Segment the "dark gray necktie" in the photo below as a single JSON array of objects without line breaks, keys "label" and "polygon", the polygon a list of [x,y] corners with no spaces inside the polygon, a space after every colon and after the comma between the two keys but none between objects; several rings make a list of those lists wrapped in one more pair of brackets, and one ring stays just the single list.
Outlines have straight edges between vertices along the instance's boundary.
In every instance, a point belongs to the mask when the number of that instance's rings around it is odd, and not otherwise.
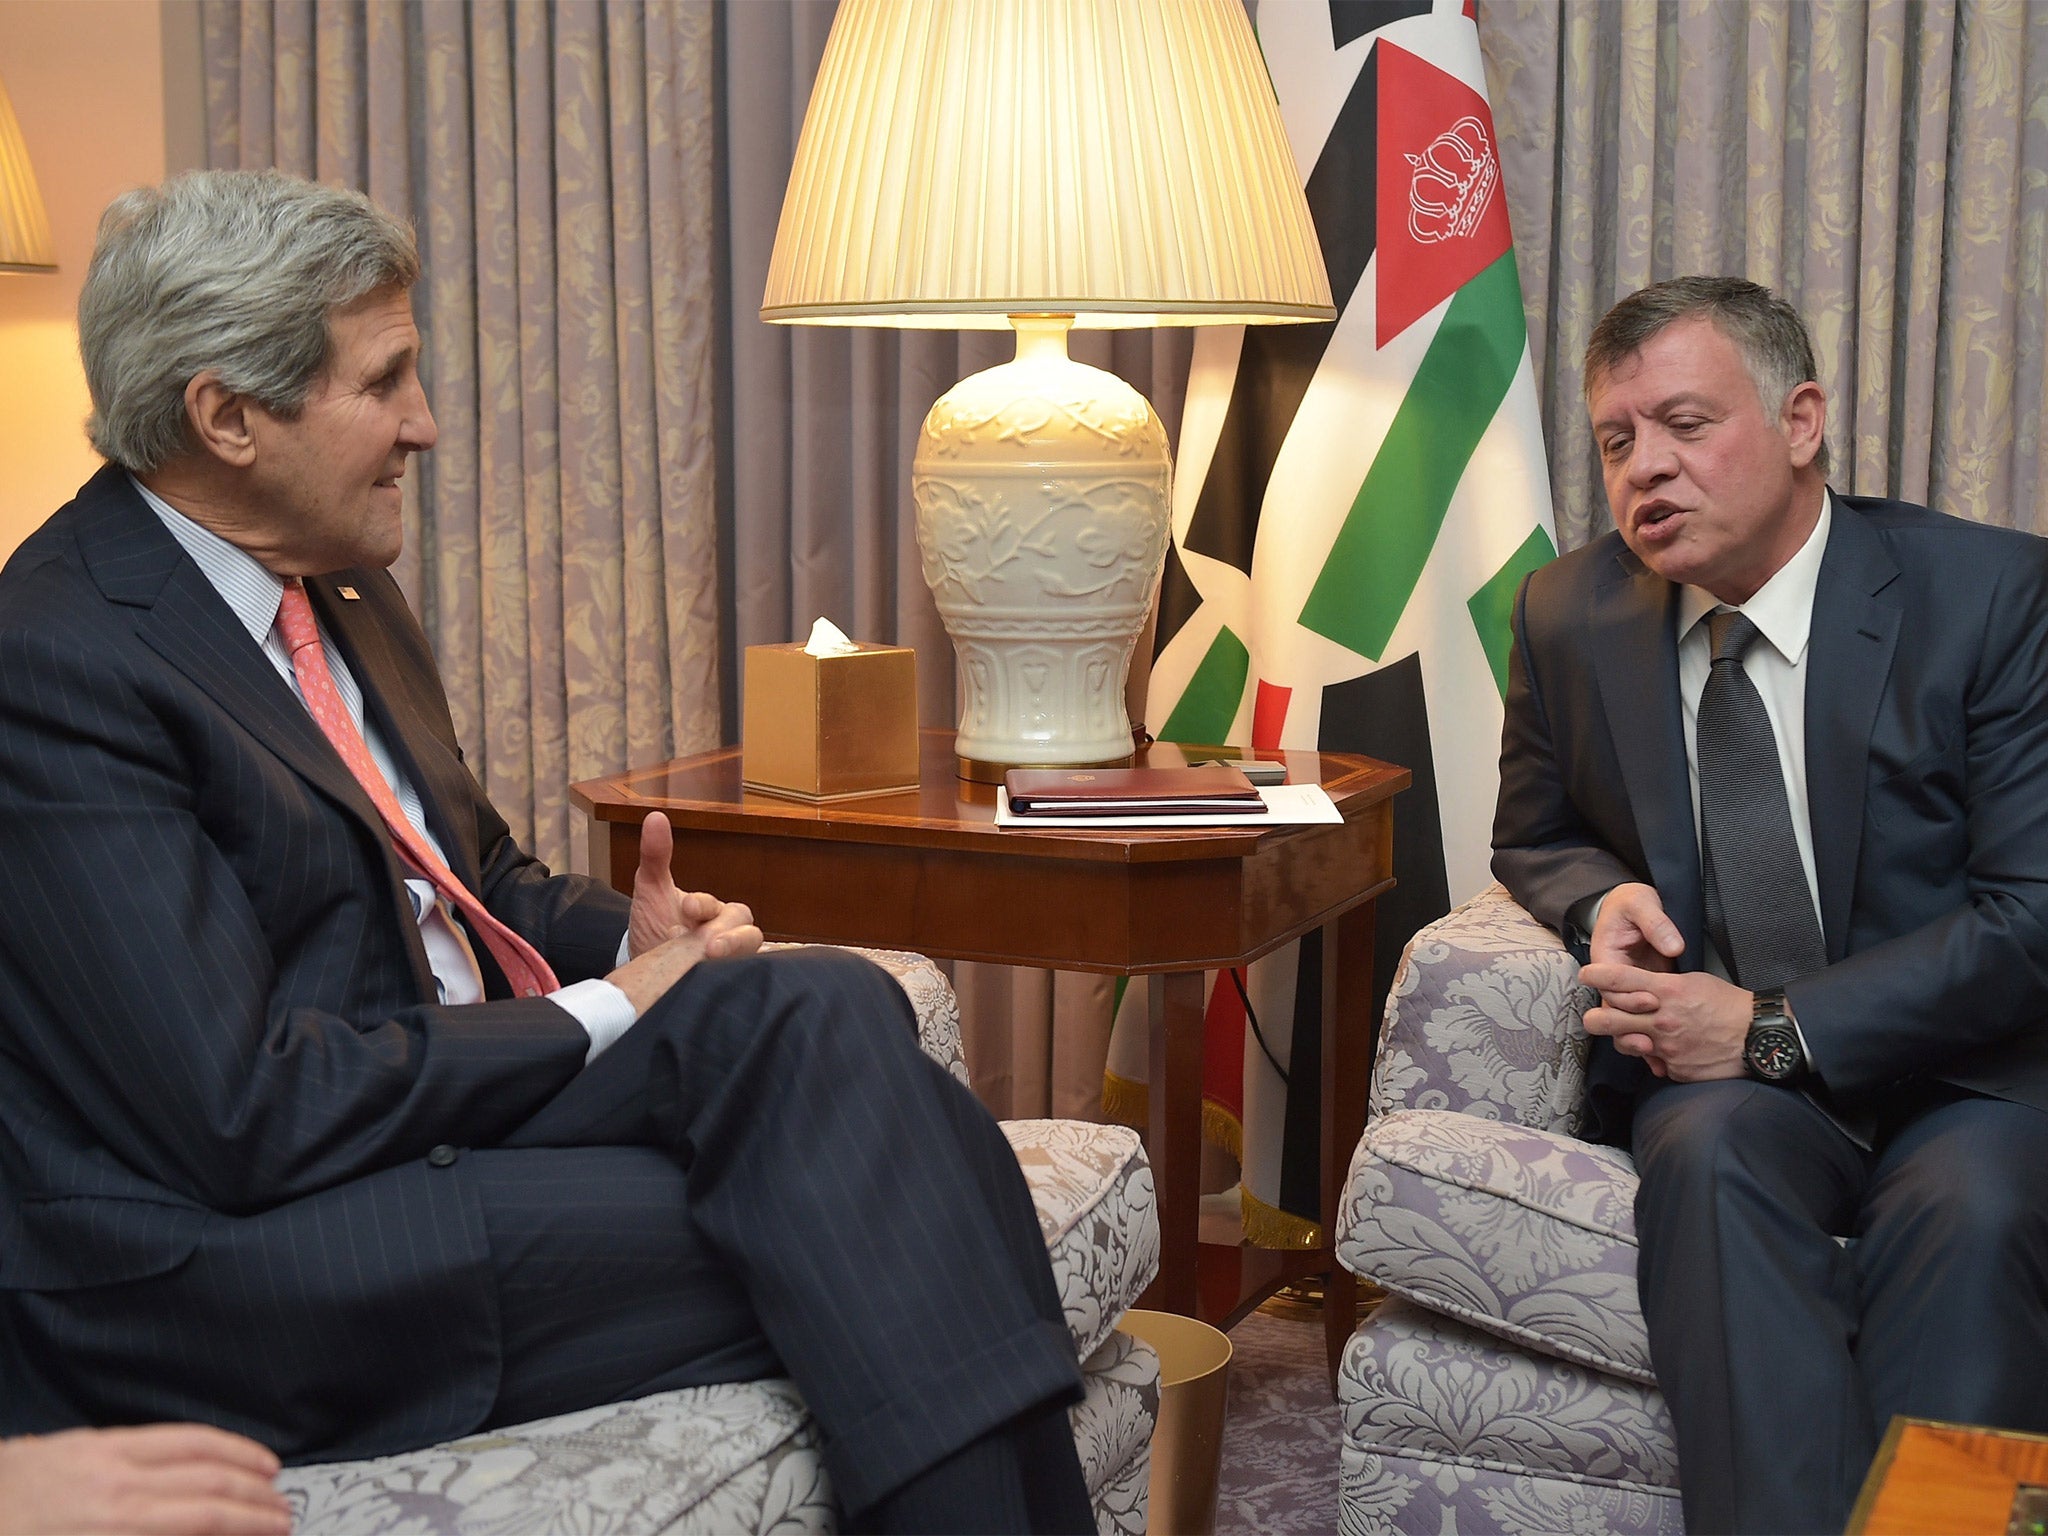
[{"label": "dark gray necktie", "polygon": [[1825,966],[1825,947],[1795,841],[1784,776],[1765,704],[1741,663],[1745,653],[1760,635],[1754,623],[1743,615],[1723,609],[1708,617],[1713,659],[1697,713],[1703,888],[1708,933],[1738,985],[1754,991],[1770,990]]}]

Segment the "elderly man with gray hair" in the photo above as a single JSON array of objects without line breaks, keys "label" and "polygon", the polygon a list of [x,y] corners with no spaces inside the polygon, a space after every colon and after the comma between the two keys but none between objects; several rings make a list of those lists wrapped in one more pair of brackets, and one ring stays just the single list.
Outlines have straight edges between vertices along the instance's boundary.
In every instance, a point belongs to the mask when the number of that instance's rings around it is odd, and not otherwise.
[{"label": "elderly man with gray hair", "polygon": [[290,1460],[369,1455],[670,1387],[788,1373],[811,1406],[849,1523],[871,1529],[1091,1529],[1093,1521],[1063,1411],[1079,1380],[1030,1199],[1010,1147],[979,1103],[918,1052],[902,992],[874,966],[832,951],[763,958],[748,910],[674,885],[668,825],[650,816],[631,900],[525,854],[464,764],[428,645],[386,569],[401,550],[400,477],[435,442],[409,294],[420,268],[410,230],[359,196],[272,173],[199,173],[120,198],[105,215],[79,309],[95,445],[109,462],[0,572],[0,861],[13,895],[0,930],[0,1336],[0,1432],[189,1417],[256,1438]]},{"label": "elderly man with gray hair", "polygon": [[2048,1431],[2048,938],[2048,541],[1893,501],[1838,495],[1826,485],[1826,400],[1799,315],[1766,289],[1740,279],[1695,277],[1661,283],[1622,300],[1596,328],[1587,351],[1587,403],[1616,531],[1530,575],[1516,601],[1493,869],[1520,903],[1584,948],[1593,1128],[1636,1156],[1640,1292],[1653,1361],[1673,1417],[1688,1531],[1837,1532],[1894,1413]]}]

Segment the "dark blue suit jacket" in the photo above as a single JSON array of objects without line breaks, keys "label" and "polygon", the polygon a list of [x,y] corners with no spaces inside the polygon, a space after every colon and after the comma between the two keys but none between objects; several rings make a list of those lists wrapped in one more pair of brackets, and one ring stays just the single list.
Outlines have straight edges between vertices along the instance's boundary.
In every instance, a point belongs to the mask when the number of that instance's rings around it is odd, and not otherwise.
[{"label": "dark blue suit jacket", "polygon": [[[440,1006],[391,845],[372,806],[280,676],[119,471],[105,470],[22,546],[0,581],[0,1195],[0,1279],[27,1380],[0,1383],[0,1432],[90,1421],[204,1415],[295,1455],[368,1453],[460,1433],[481,1421],[496,1396],[499,1362],[495,1293],[480,1210],[460,1159],[428,1161],[431,1149],[495,1143],[579,1072],[589,1042],[577,1022],[549,1001],[511,999],[480,943],[490,1001]],[[627,901],[582,877],[554,876],[520,850],[463,763],[427,641],[386,572],[355,570],[306,584],[362,686],[367,708],[416,786],[452,866],[497,916],[536,944],[565,982],[608,972],[626,926]]]},{"label": "dark blue suit jacket", "polygon": [[[1814,601],[1805,691],[1808,798],[1828,967],[1786,987],[1819,1072],[1838,1099],[1864,1102],[1893,1086],[1928,1077],[2048,1109],[2048,541],[1895,502],[1839,496]],[[1683,741],[1673,617],[1677,588],[1645,569],[1613,532],[1531,574],[1516,601],[1493,870],[1519,902],[1555,929],[1578,900],[1628,880],[1654,884],[1688,944],[1682,967],[1699,967],[1704,922],[1697,841]],[[1596,1132],[1619,1141],[1647,1069],[1598,1040],[1589,1073]]]}]

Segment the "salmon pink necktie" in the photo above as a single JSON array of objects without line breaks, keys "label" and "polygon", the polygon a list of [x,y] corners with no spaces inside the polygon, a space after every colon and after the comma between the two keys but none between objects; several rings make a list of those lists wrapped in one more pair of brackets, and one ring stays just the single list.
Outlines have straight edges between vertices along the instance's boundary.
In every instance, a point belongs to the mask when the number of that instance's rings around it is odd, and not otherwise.
[{"label": "salmon pink necktie", "polygon": [[518,996],[532,997],[556,991],[559,983],[544,958],[522,938],[494,917],[441,859],[405,815],[393,789],[381,773],[335,685],[324,654],[311,604],[300,580],[287,580],[277,621],[307,706],[326,736],[379,811],[402,858],[467,919],[471,928],[483,941]]}]

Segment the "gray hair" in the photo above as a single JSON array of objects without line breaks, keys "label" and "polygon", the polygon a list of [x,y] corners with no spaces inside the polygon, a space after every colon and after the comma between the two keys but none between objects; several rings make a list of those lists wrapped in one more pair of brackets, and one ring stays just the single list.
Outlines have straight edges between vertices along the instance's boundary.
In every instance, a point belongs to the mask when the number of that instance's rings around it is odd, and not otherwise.
[{"label": "gray hair", "polygon": [[[1765,409],[1776,416],[1795,388],[1818,377],[1810,334],[1796,309],[1769,289],[1738,277],[1686,276],[1652,284],[1621,300],[1598,322],[1589,339],[1584,356],[1584,379],[1587,390],[1615,366],[1639,352],[1651,339],[1676,322],[1704,317],[1737,347]],[[1824,477],[1830,468],[1830,452],[1824,438],[1813,463]]]},{"label": "gray hair", "polygon": [[409,288],[419,277],[419,260],[411,228],[356,191],[322,186],[275,171],[197,171],[116,198],[103,215],[79,303],[80,348],[93,407],[86,429],[93,445],[108,461],[145,474],[193,447],[183,394],[192,377],[209,370],[280,418],[295,418],[329,358],[329,313],[384,287]]}]

